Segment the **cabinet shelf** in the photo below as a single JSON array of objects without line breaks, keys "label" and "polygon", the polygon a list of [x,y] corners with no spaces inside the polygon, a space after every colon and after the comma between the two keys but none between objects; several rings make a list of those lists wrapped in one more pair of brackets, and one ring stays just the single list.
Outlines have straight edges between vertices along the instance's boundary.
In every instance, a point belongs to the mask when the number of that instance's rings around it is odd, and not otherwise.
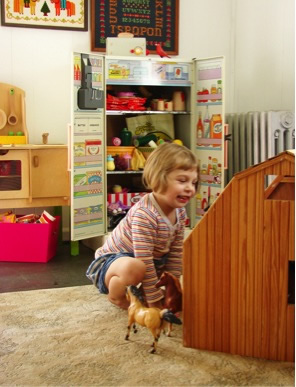
[{"label": "cabinet shelf", "polygon": [[188,111],[146,111],[148,110],[143,111],[139,111],[123,110],[107,110],[106,113],[108,115],[120,115],[139,114],[148,114],[146,115],[155,114],[168,114],[183,115],[187,115],[192,113]]},{"label": "cabinet shelf", "polygon": [[222,103],[223,102],[219,101],[217,102],[202,102],[195,104],[198,106],[215,106],[220,105],[221,107]]},{"label": "cabinet shelf", "polygon": [[139,170],[141,171],[107,171],[107,174],[115,174],[113,175],[118,174],[142,174],[143,172],[143,170]]},{"label": "cabinet shelf", "polygon": [[178,81],[179,80],[169,81],[153,81],[145,80],[141,81],[140,79],[138,80],[134,80],[114,79],[107,79],[106,81],[106,85],[131,85],[136,86],[140,85],[147,86],[166,86],[175,87],[173,86],[180,87],[190,87],[192,86],[192,82],[182,80]]},{"label": "cabinet shelf", "polygon": [[0,175],[0,179],[8,179],[15,178],[19,178],[22,176],[20,175]]}]

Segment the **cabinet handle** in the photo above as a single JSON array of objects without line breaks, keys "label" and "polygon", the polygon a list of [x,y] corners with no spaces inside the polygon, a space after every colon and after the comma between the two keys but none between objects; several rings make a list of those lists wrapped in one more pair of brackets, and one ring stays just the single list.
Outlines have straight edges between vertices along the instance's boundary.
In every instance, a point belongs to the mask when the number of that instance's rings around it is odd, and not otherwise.
[{"label": "cabinet handle", "polygon": [[33,159],[33,163],[34,167],[38,167],[39,165],[39,157],[38,156],[34,156]]}]

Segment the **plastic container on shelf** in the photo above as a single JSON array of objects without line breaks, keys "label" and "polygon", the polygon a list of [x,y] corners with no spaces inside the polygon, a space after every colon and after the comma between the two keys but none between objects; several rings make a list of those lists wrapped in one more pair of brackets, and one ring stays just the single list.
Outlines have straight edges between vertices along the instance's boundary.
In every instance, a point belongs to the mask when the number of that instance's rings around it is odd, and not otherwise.
[{"label": "plastic container on shelf", "polygon": [[218,94],[222,94],[222,80],[218,80],[217,83],[217,92]]},{"label": "plastic container on shelf", "polygon": [[205,116],[203,121],[204,133],[204,138],[210,138],[210,123],[211,123],[210,119],[208,106],[207,105],[206,110]]},{"label": "plastic container on shelf", "polygon": [[109,171],[113,171],[115,170],[115,166],[114,159],[111,155],[108,155],[107,158],[106,167],[107,165],[107,170]]},{"label": "plastic container on shelf", "polygon": [[[217,88],[216,84],[212,84],[211,89],[211,94],[217,94]],[[211,101],[214,102],[216,101],[216,98],[212,99],[214,98],[211,98]]]},{"label": "plastic container on shelf", "polygon": [[125,162],[125,166],[126,170],[131,170],[131,161],[132,157],[129,153],[125,153],[122,157],[123,158]]},{"label": "plastic container on shelf", "polygon": [[[222,119],[221,114],[213,114],[212,116],[210,130],[210,137],[213,139],[222,139]],[[214,147],[221,146],[215,144]]]},{"label": "plastic container on shelf", "polygon": [[197,131],[197,145],[201,145],[200,141],[204,136],[204,128],[202,118],[202,114],[199,110],[198,114]]},{"label": "plastic container on shelf", "polygon": [[124,146],[131,146],[132,144],[132,132],[127,129],[128,128],[123,128],[121,132],[120,133],[121,145]]},{"label": "plastic container on shelf", "polygon": [[148,135],[142,137],[138,137],[138,138],[134,140],[134,145],[137,147],[141,146],[145,146],[151,141],[157,142],[157,138],[156,135],[152,134],[148,134]]}]

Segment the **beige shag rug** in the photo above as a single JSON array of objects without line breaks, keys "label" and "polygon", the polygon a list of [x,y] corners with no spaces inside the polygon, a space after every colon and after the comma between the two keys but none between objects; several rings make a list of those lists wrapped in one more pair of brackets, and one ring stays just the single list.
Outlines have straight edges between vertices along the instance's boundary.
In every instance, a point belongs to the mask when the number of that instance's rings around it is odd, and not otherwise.
[{"label": "beige shag rug", "polygon": [[100,295],[93,285],[76,287],[0,294],[0,385],[5,386],[223,386],[240,386],[294,386],[294,364],[261,360],[186,348],[182,344],[182,327],[178,326],[173,330],[173,337],[160,336],[157,355],[149,353],[152,336],[148,330],[141,328],[136,335],[131,333],[130,341],[125,340],[127,321],[127,312],[119,309],[109,303],[105,295]]}]

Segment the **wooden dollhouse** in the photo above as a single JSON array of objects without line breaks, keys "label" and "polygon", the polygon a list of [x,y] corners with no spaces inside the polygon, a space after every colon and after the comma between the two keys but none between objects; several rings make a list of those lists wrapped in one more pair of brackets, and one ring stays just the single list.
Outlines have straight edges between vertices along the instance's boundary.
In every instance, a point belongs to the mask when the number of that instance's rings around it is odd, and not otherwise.
[{"label": "wooden dollhouse", "polygon": [[194,348],[282,361],[294,361],[295,344],[295,267],[294,246],[295,224],[295,156],[293,151],[286,151],[264,162],[251,167],[235,175],[231,181],[203,218],[184,242],[184,262],[183,281],[184,286],[183,337],[185,346]]}]

